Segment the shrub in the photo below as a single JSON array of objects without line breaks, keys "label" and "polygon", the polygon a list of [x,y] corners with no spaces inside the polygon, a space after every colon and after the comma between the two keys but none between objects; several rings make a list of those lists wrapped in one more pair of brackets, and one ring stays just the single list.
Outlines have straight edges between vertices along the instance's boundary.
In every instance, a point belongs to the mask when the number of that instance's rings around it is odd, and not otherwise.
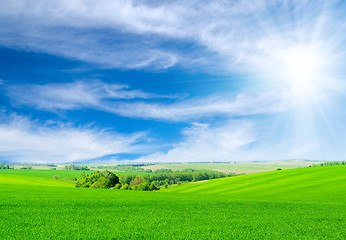
[{"label": "shrub", "polygon": [[58,180],[59,178],[60,180],[60,176],[58,175],[54,175],[53,178],[54,179]]},{"label": "shrub", "polygon": [[149,191],[150,189],[150,187],[148,183],[146,182],[144,183],[140,183],[142,184],[138,185],[138,190],[143,191]]},{"label": "shrub", "polygon": [[161,189],[155,185],[155,182],[152,182],[149,187],[150,192],[151,191],[158,190]]},{"label": "shrub", "polygon": [[129,189],[129,185],[127,184],[123,184],[120,189],[123,190],[128,190]]}]

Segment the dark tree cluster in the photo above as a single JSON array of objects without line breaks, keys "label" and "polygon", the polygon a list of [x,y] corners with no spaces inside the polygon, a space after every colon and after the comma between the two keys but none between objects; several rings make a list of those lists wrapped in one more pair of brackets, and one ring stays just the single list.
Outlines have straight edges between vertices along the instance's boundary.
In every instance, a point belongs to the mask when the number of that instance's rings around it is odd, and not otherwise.
[{"label": "dark tree cluster", "polygon": [[125,164],[121,165],[108,166],[102,165],[96,167],[99,169],[117,170],[119,170],[117,171],[126,172],[143,172],[150,173],[153,171],[150,169],[144,169],[140,166],[146,166],[146,164],[140,164],[126,165]]},{"label": "dark tree cluster", "polygon": [[113,173],[107,170],[101,172],[99,171],[94,172],[89,176],[88,174],[82,173],[82,177],[76,181],[76,187],[87,188],[99,188],[106,189],[114,187],[115,185],[119,183],[119,178]]},{"label": "dark tree cluster", "polygon": [[32,166],[30,165],[25,165],[27,166],[22,166],[21,169],[32,169]]},{"label": "dark tree cluster", "polygon": [[318,164],[313,164],[312,166],[316,167],[317,166],[324,166],[339,165],[346,165],[346,161],[329,161],[331,162],[326,162]]},{"label": "dark tree cluster", "polygon": [[186,170],[179,172],[174,172],[169,169],[170,171],[152,174],[148,174],[140,176],[138,176],[135,174],[119,174],[119,181],[121,186],[128,186],[128,188],[144,183],[150,186],[154,186],[159,187],[161,186],[168,187],[168,185],[176,184],[180,184],[186,182],[192,182],[220,178],[233,176],[237,175],[233,173],[225,174],[217,171],[205,170],[186,169]]},{"label": "dark tree cluster", "polygon": [[160,173],[173,172],[173,170],[171,169],[166,169],[163,168],[153,171],[155,173]]},{"label": "dark tree cluster", "polygon": [[64,170],[83,170],[88,171],[91,169],[86,166],[74,165],[73,165],[65,165]]},{"label": "dark tree cluster", "polygon": [[141,175],[127,173],[123,173],[116,175],[114,173],[107,170],[101,172],[97,171],[90,175],[83,173],[82,177],[76,182],[76,187],[93,188],[111,188],[125,190],[129,190],[150,191],[159,190],[162,185],[166,188],[170,185],[175,184],[213,179],[233,176],[237,175],[233,173],[226,174],[216,171],[207,170],[203,170],[185,169],[187,170],[174,172],[172,170],[166,171],[160,173],[156,173]]},{"label": "dark tree cluster", "polygon": [[9,165],[10,164],[0,164],[0,169],[11,169]]}]

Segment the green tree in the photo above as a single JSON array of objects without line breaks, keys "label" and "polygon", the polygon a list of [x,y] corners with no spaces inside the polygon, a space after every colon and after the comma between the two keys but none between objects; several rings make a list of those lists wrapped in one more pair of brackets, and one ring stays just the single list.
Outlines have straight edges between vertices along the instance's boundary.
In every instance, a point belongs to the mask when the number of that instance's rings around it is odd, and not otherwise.
[{"label": "green tree", "polygon": [[138,185],[144,182],[142,178],[140,176],[136,176],[134,180],[132,181],[131,181],[130,185],[131,187],[134,186]]}]

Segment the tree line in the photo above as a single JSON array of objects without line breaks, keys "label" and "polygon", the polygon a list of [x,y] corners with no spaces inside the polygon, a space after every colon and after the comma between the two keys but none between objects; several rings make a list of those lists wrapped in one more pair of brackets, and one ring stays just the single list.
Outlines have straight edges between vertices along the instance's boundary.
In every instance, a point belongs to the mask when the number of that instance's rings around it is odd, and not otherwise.
[{"label": "tree line", "polygon": [[314,164],[311,166],[315,167],[320,166],[324,166],[339,165],[346,165],[346,161],[331,161],[329,162],[325,162],[318,164]]},{"label": "tree line", "polygon": [[91,169],[87,166],[73,165],[64,165],[66,166],[62,169],[67,170],[83,170],[88,171]]},{"label": "tree line", "polygon": [[0,164],[0,169],[11,169],[11,168],[9,164]]},{"label": "tree line", "polygon": [[160,173],[152,174],[139,175],[133,174],[119,174],[117,175],[110,171],[106,170],[101,172],[97,171],[90,175],[83,173],[81,178],[77,180],[76,187],[91,188],[110,188],[126,190],[132,190],[149,191],[158,190],[162,187],[167,188],[169,185],[206,180],[233,176],[237,175],[233,173],[225,174],[220,172],[208,170],[202,170],[186,169],[185,172],[181,171],[175,171],[177,172],[169,171]]},{"label": "tree line", "polygon": [[97,166],[98,169],[118,170],[118,171],[125,172],[145,172],[150,173],[153,171],[150,169],[143,169],[142,166],[146,166],[151,164],[140,164],[128,165],[123,164],[121,165],[113,165],[109,166],[103,165]]}]

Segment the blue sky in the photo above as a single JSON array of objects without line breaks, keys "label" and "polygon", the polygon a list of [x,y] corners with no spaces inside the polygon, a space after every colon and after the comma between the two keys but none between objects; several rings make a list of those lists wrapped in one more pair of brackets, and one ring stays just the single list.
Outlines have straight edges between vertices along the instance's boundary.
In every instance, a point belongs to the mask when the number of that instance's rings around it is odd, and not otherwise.
[{"label": "blue sky", "polygon": [[252,161],[298,159],[343,160],[346,153],[345,101],[346,5],[343,1],[130,1],[107,1],[97,2],[86,0],[64,1],[22,0],[1,0],[0,16],[0,161],[25,163],[142,162],[177,162]]}]

